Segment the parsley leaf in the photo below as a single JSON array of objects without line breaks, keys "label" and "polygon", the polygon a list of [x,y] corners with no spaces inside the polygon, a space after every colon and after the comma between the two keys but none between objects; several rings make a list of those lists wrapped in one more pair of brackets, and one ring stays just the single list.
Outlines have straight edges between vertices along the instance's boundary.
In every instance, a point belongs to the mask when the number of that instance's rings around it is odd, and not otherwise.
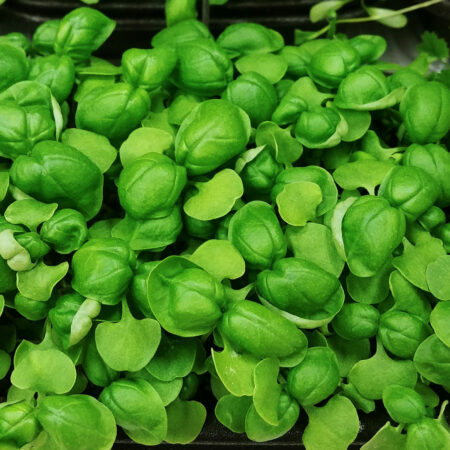
[{"label": "parsley leaf", "polygon": [[445,40],[437,36],[437,34],[433,32],[425,31],[421,36],[422,42],[418,46],[418,51],[423,53],[427,53],[431,58],[445,61],[449,56],[449,49],[447,45]]}]

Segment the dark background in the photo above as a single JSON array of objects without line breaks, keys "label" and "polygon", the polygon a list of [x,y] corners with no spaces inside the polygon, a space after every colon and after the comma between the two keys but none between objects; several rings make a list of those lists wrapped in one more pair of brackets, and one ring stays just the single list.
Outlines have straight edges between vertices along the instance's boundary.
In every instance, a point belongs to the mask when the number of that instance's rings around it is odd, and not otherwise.
[{"label": "dark background", "polygon": [[[294,28],[309,29],[319,29],[324,24],[310,24],[308,16],[309,9],[318,0],[231,0],[224,6],[211,6],[209,13],[203,9],[203,4],[207,4],[207,0],[199,0],[199,19],[209,15],[209,25],[216,36],[229,24],[244,21],[253,21],[276,29],[284,35],[287,43],[293,44]],[[152,36],[164,26],[164,0],[101,0],[95,7],[117,22],[117,28],[107,42],[99,51],[97,55],[112,59],[119,59],[122,52],[131,47],[144,48],[148,47]],[[425,30],[438,31],[441,36],[450,41],[450,0],[446,0],[444,3],[408,14],[409,22],[406,28],[394,30],[375,23],[349,24],[339,26],[338,31],[353,35],[363,33],[375,33],[383,35],[389,40],[388,52],[384,59],[406,64],[413,59],[420,34]],[[39,24],[47,20],[60,18],[75,7],[85,6],[80,0],[8,0],[0,9],[0,34],[16,31],[20,31],[30,36]],[[356,17],[366,15],[359,6],[359,2],[352,2],[339,12],[339,17]],[[398,9],[418,2],[421,0],[389,0],[389,2],[379,0],[380,6]]]}]

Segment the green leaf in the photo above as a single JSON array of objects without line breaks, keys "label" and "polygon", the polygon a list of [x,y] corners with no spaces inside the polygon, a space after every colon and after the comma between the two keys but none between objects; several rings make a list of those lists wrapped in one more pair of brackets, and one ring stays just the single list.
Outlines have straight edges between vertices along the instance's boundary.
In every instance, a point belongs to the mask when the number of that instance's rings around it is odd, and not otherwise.
[{"label": "green leaf", "polygon": [[232,394],[239,397],[244,396],[252,396],[254,391],[254,386],[253,373],[255,368],[259,361],[254,356],[243,354],[239,354],[233,350],[226,344],[223,351],[219,352],[212,350],[212,356],[217,373],[227,390]]},{"label": "green leaf", "polygon": [[328,345],[334,352],[338,361],[339,371],[341,377],[347,377],[350,371],[355,364],[361,360],[369,358],[370,354],[370,344],[369,339],[353,340],[350,346],[348,340],[342,338],[337,335],[327,337],[327,341]]},{"label": "green leaf", "polygon": [[67,395],[65,396],[48,396],[40,399],[37,416],[40,423],[51,438],[51,443],[44,443],[41,449],[57,448],[67,450],[78,450],[92,448],[105,450],[112,448],[116,438],[117,429],[113,414],[109,409],[93,397],[88,395]]},{"label": "green leaf", "polygon": [[163,334],[161,342],[155,355],[145,368],[152,376],[161,381],[168,382],[175,380],[177,378],[182,378],[188,375],[193,369],[197,351],[196,341],[194,339],[180,338]]},{"label": "green leaf", "polygon": [[445,301],[450,299],[450,255],[441,255],[434,261],[429,264],[426,268],[426,281],[430,291],[437,299]]},{"label": "green leaf", "polygon": [[445,61],[449,56],[449,49],[445,39],[439,37],[435,32],[425,31],[421,36],[421,42],[417,48],[419,52],[427,53],[431,57],[438,60]]},{"label": "green leaf", "polygon": [[439,302],[435,307],[432,312],[430,318],[430,322],[433,329],[440,340],[446,345],[450,348],[450,329],[449,325],[450,321],[450,302]]},{"label": "green leaf", "polygon": [[266,77],[271,84],[275,84],[283,78],[287,70],[287,63],[282,56],[269,53],[265,54],[252,54],[241,57],[236,61],[235,66],[239,73],[243,74],[249,72],[255,72]]},{"label": "green leaf", "polygon": [[[442,255],[446,254],[442,241],[429,235],[426,235],[413,245],[405,238],[403,242],[404,249],[403,254],[393,259],[393,266],[398,269],[401,274],[411,283],[422,290],[429,291],[429,287],[427,281],[427,268],[429,264],[434,262]],[[434,269],[431,269],[429,278],[433,281],[433,273]]]},{"label": "green leaf", "polygon": [[[158,322],[153,319],[147,319],[138,320],[134,318],[129,310],[126,300],[122,301],[122,317],[120,321],[116,323],[103,322],[98,325],[95,331],[95,340],[97,347],[99,353],[108,366],[117,371],[138,371],[147,365],[154,355],[160,342],[161,336],[161,328]],[[114,345],[110,344],[114,341]]]},{"label": "green leaf", "polygon": [[342,137],[342,141],[347,142],[353,142],[363,137],[367,131],[371,123],[371,115],[369,111],[359,111],[347,109],[338,109],[339,114],[343,116],[344,119],[348,126],[348,130]]},{"label": "green leaf", "polygon": [[288,130],[281,128],[276,124],[269,121],[260,123],[256,132],[255,141],[258,146],[262,146],[267,145],[273,148],[275,152],[275,157],[278,162],[284,164],[289,164],[299,159],[303,151],[303,147],[297,140],[293,138]]},{"label": "green leaf", "polygon": [[56,141],[60,141],[61,133],[64,127],[64,121],[60,105],[53,95],[51,95],[51,101],[52,107],[53,117],[55,124],[55,135]]},{"label": "green leaf", "polygon": [[231,279],[240,278],[245,272],[245,261],[239,252],[230,241],[224,240],[217,240],[213,239],[203,242],[194,252],[190,258],[193,262],[208,272],[221,282],[224,278]]},{"label": "green leaf", "polygon": [[386,262],[374,276],[361,278],[349,273],[346,279],[347,290],[351,298],[357,302],[369,304],[377,304],[385,300],[389,293],[389,276],[393,269],[392,266],[392,258],[389,258]]},{"label": "green leaf", "polygon": [[278,410],[278,406],[282,388],[278,383],[279,363],[276,358],[266,358],[257,365],[254,370],[254,382],[255,386],[253,396],[253,403],[256,411],[262,419],[271,425],[276,426],[279,424]]},{"label": "green leaf", "polygon": [[402,14],[398,14],[387,17],[384,17],[396,12],[394,10],[383,8],[367,7],[366,10],[369,15],[375,20],[383,24],[392,28],[402,28],[407,25],[408,20],[406,16]]},{"label": "green leaf", "polygon": [[321,407],[311,407],[305,408],[309,418],[309,422],[303,434],[303,440],[305,447],[309,450],[321,450],[325,449],[342,450],[346,450],[350,444],[354,441],[359,431],[359,421],[356,409],[350,400],[342,396],[336,395],[329,400],[325,406]]},{"label": "green leaf", "polygon": [[337,184],[344,189],[350,190],[354,190],[362,187],[367,190],[370,195],[375,195],[375,187],[380,185],[387,174],[394,166],[392,163],[386,161],[368,160],[360,160],[341,165],[334,171],[333,176]]},{"label": "green leaf", "polygon": [[134,442],[146,445],[158,445],[164,440],[167,432],[167,416],[165,408],[161,399],[156,390],[145,380],[141,378],[135,379],[121,379],[114,381],[101,392],[99,399],[102,403],[110,409],[114,416],[117,423]]},{"label": "green leaf", "polygon": [[126,374],[127,378],[142,378],[149,382],[156,391],[160,397],[165,407],[166,406],[173,402],[179,395],[183,385],[183,378],[176,378],[168,382],[162,381],[151,375],[145,368],[137,372],[130,372]]},{"label": "green leaf", "polygon": [[14,202],[9,205],[4,214],[6,220],[13,224],[21,224],[27,226],[31,231],[35,231],[40,224],[50,219],[53,215],[58,207],[57,203],[46,204],[30,198],[30,199],[19,200]]},{"label": "green leaf", "polygon": [[101,310],[101,304],[94,300],[90,299],[86,299],[81,305],[77,312],[74,315],[70,329],[69,346],[72,346],[77,344],[87,335],[90,330],[92,326],[93,319],[99,315]]},{"label": "green leaf", "polygon": [[421,376],[434,383],[447,386],[450,378],[450,348],[443,343],[436,334],[432,334],[419,345],[414,355],[414,365]]},{"label": "green leaf", "polygon": [[137,158],[151,152],[161,153],[161,154],[169,152],[173,146],[174,140],[172,134],[164,130],[158,128],[145,127],[134,130],[122,144],[120,148],[120,158],[121,162],[124,167]]},{"label": "green leaf", "polygon": [[244,191],[242,181],[239,175],[231,169],[225,169],[215,174],[213,178],[206,182],[201,182],[194,184],[198,191],[186,201],[183,208],[186,214],[196,219],[205,221],[219,218],[225,216],[233,207],[236,201],[243,195]]},{"label": "green leaf", "polygon": [[111,229],[111,236],[116,237],[128,242],[131,249],[136,251],[151,250],[155,251],[163,248],[175,242],[182,229],[182,220],[179,206],[175,205],[167,216],[163,217],[147,219],[135,219],[129,214],[125,214],[124,218],[118,221]]},{"label": "green leaf", "polygon": [[0,350],[0,380],[4,378],[7,374],[10,368],[11,364],[11,358],[9,354],[3,350]]},{"label": "green leaf", "polygon": [[327,18],[330,13],[338,10],[351,0],[332,0],[330,1],[320,1],[316,4],[310,9],[309,15],[311,22],[315,23],[319,21]]},{"label": "green leaf", "polygon": [[36,301],[46,301],[50,299],[54,288],[65,276],[69,269],[69,262],[63,262],[56,266],[48,266],[41,260],[37,265],[30,270],[17,273],[17,288],[23,296]]},{"label": "green leaf", "polygon": [[308,41],[315,39],[317,35],[317,31],[306,31],[298,29],[294,29],[294,41],[295,45],[300,45]]},{"label": "green leaf", "polygon": [[66,130],[62,133],[61,140],[63,144],[69,145],[75,148],[86,156],[100,169],[102,173],[106,172],[111,166],[117,157],[117,150],[112,146],[107,138],[101,135],[88,131],[80,129],[71,128]]},{"label": "green leaf", "polygon": [[332,214],[331,221],[331,229],[336,247],[341,257],[345,260],[346,256],[345,254],[344,247],[342,231],[342,222],[345,215],[347,211],[357,199],[357,197],[350,196],[345,200],[339,202],[334,209]]},{"label": "green leaf", "polygon": [[165,9],[166,23],[168,27],[172,26],[182,21],[196,18],[198,14],[196,7],[197,0],[166,0],[165,5]]},{"label": "green leaf", "polygon": [[345,261],[340,255],[334,243],[331,231],[327,226],[309,221],[304,227],[298,227],[288,226],[286,230],[286,238],[289,246],[293,252],[295,256],[313,262],[323,269],[339,277],[345,265]]},{"label": "green leaf", "polygon": [[76,380],[76,370],[73,362],[66,354],[56,348],[51,339],[49,332],[49,328],[47,328],[47,334],[43,341],[37,345],[25,340],[19,346],[16,351],[14,358],[14,369],[11,375],[11,383],[19,389],[31,389],[43,394],[53,393],[58,394],[63,394],[69,392]]},{"label": "green leaf", "polygon": [[389,280],[389,287],[394,299],[394,303],[393,310],[403,311],[416,316],[424,322],[428,322],[431,310],[431,307],[427,297],[424,292],[417,288],[411,283],[398,271],[394,270],[390,275]]},{"label": "green leaf", "polygon": [[7,194],[10,183],[9,176],[9,172],[5,171],[0,171],[0,201],[3,201]]},{"label": "green leaf", "polygon": [[284,393],[282,393],[279,399],[278,406],[279,423],[275,426],[270,424],[263,420],[259,414],[258,414],[254,405],[248,410],[245,422],[245,431],[249,439],[250,439],[256,442],[262,442],[272,440],[282,436],[292,428],[298,420],[300,409],[297,402]]},{"label": "green leaf", "polygon": [[312,220],[316,217],[317,207],[323,201],[322,192],[319,185],[315,183],[307,181],[301,181],[290,183],[285,185],[281,192],[276,196],[276,201],[281,218],[288,224],[296,226],[304,226],[308,221]]},{"label": "green leaf", "polygon": [[361,450],[402,450],[406,448],[406,434],[402,434],[401,427],[394,428],[388,421],[370,440],[361,447]]},{"label": "green leaf", "polygon": [[[89,61],[89,65],[85,65],[76,67],[76,74],[82,79],[84,78],[83,75],[88,75],[87,80],[91,79],[95,79],[96,75],[98,77],[104,77],[120,75],[122,74],[122,66],[117,66],[104,59],[92,56]],[[115,78],[112,78],[113,83]],[[102,80],[102,78],[97,79]]]},{"label": "green leaf", "polygon": [[175,444],[187,444],[195,440],[202,428],[206,418],[206,408],[200,403],[196,401],[184,401],[177,399],[167,407],[168,430],[165,439],[168,443]]},{"label": "green leaf", "polygon": [[230,395],[225,395],[218,400],[215,409],[215,414],[218,421],[235,433],[243,433],[245,430],[245,420],[248,410],[252,404],[252,398],[247,396],[237,397]]},{"label": "green leaf", "polygon": [[375,355],[368,359],[361,360],[354,365],[348,376],[348,380],[356,387],[360,394],[369,399],[378,400],[382,398],[382,394],[385,387],[394,384],[398,384],[405,387],[414,388],[417,380],[417,372],[413,362],[409,360],[395,360],[390,358],[386,353],[381,342],[377,341],[377,349]]},{"label": "green leaf", "polygon": [[342,395],[350,399],[356,408],[366,413],[370,413],[375,411],[375,401],[367,399],[360,394],[355,387],[351,384],[346,384],[342,383],[340,386],[342,390]]}]

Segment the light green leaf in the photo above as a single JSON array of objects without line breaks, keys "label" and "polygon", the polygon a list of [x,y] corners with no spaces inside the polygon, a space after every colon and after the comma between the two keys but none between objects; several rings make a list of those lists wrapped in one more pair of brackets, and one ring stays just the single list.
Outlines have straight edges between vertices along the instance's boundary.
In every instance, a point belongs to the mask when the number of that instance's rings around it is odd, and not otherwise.
[{"label": "light green leaf", "polygon": [[208,272],[221,282],[224,278],[231,279],[235,279],[241,277],[245,272],[245,261],[239,252],[230,241],[224,240],[217,240],[213,239],[205,242],[198,247],[191,256],[190,259],[196,264]]},{"label": "light green leaf", "polygon": [[35,231],[40,224],[50,219],[58,207],[57,203],[46,204],[31,198],[30,199],[18,200],[9,205],[4,214],[6,220],[13,224],[21,224],[27,226],[31,231]]},{"label": "light green leaf", "polygon": [[50,299],[54,286],[64,278],[68,271],[69,267],[69,262],[63,262],[55,266],[48,266],[41,260],[37,265],[30,270],[17,273],[17,288],[21,294],[29,299],[37,301],[46,301]]},{"label": "light green leaf", "polygon": [[413,362],[409,360],[395,360],[390,358],[386,353],[381,342],[377,341],[377,350],[374,356],[368,359],[361,360],[354,365],[349,374],[348,379],[364,397],[369,399],[378,400],[382,398],[382,393],[385,387],[394,384],[398,384],[405,387],[414,388],[417,380],[417,372]]},{"label": "light green leaf", "polygon": [[334,352],[338,361],[339,371],[341,377],[347,377],[353,366],[359,361],[370,357],[370,344],[369,339],[363,339],[350,341],[352,345],[349,345],[349,341],[335,334],[331,336],[327,337],[327,344]]},{"label": "light green leaf", "polygon": [[340,115],[342,115],[348,126],[348,130],[342,137],[342,141],[347,142],[353,142],[363,137],[367,131],[371,123],[371,115],[369,111],[361,111],[346,109],[338,109]]},{"label": "light green leaf", "polygon": [[69,345],[70,346],[76,345],[78,343],[87,335],[91,328],[93,319],[99,315],[101,310],[101,304],[94,300],[86,299],[82,304],[74,316],[72,322],[70,330]]},{"label": "light green leaf", "polygon": [[[398,269],[401,274],[410,282],[415,286],[426,291],[430,291],[427,281],[427,267],[441,256],[446,254],[442,241],[429,235],[424,235],[414,246],[405,238],[403,242],[404,249],[403,254],[393,259],[393,266]],[[433,269],[431,269],[429,278],[433,281]]]},{"label": "light green leaf", "polygon": [[281,218],[288,224],[296,226],[303,226],[309,221],[315,218],[318,205],[322,202],[322,192],[319,185],[315,183],[307,181],[300,181],[291,183],[285,185],[283,189],[276,198],[276,201]]},{"label": "light green leaf", "polygon": [[161,342],[155,355],[146,366],[145,370],[149,372],[152,376],[161,381],[168,382],[172,381],[176,379],[185,377],[192,372],[194,365],[197,351],[196,340],[186,338],[182,339],[174,336],[169,336],[163,333]]},{"label": "light green leaf", "polygon": [[5,351],[0,349],[0,380],[2,380],[7,374],[10,368],[11,364],[11,358],[9,354]]},{"label": "light green leaf", "polygon": [[331,228],[333,236],[334,241],[337,249],[342,258],[345,260],[346,256],[345,254],[343,241],[342,230],[342,222],[345,215],[347,211],[350,207],[358,198],[351,196],[345,200],[338,203],[334,209],[331,220]]},{"label": "light green leaf", "polygon": [[303,440],[305,447],[309,450],[322,450],[326,449],[341,450],[346,450],[350,444],[354,441],[359,431],[359,421],[356,409],[350,400],[342,396],[336,395],[329,400],[325,406],[321,407],[307,407],[306,410],[309,418],[309,422],[303,434]]},{"label": "light green leaf", "polygon": [[331,230],[325,225],[309,222],[303,227],[298,227],[288,226],[286,230],[286,237],[288,244],[295,256],[312,262],[328,272],[332,273],[337,277],[339,277],[346,263],[337,250],[333,240]]},{"label": "light green leaf", "polygon": [[5,171],[1,171],[0,174],[0,201],[3,201],[7,194],[10,182],[9,177],[9,172]]},{"label": "light green leaf", "polygon": [[157,128],[144,127],[134,130],[122,144],[120,148],[120,158],[121,162],[124,167],[136,159],[148,153],[153,152],[164,154],[168,152],[172,148],[174,141],[172,134],[164,130]]},{"label": "light green leaf", "polygon": [[[104,322],[99,324],[95,331],[95,341],[99,353],[108,366],[117,371],[138,371],[147,365],[154,355],[158,347],[161,337],[161,328],[159,324],[156,320],[145,318],[147,319],[138,320],[134,318],[129,310],[126,300],[122,301],[122,317],[120,321],[116,323]],[[110,344],[114,341],[114,345]]]},{"label": "light green leaf", "polygon": [[61,133],[63,129],[64,125],[64,121],[60,105],[53,95],[51,95],[51,101],[52,107],[53,117],[55,124],[55,135],[56,141],[60,141]]},{"label": "light green leaf", "polygon": [[392,163],[386,161],[368,160],[370,159],[351,162],[342,165],[334,171],[333,176],[337,184],[344,189],[350,190],[354,190],[362,187],[367,190],[370,195],[375,195],[375,187],[380,185],[387,174],[394,166]]},{"label": "light green leaf", "polygon": [[201,182],[194,184],[198,191],[186,201],[183,208],[186,214],[198,220],[213,220],[225,216],[233,207],[236,201],[243,195],[244,191],[242,181],[238,174],[231,169],[225,169],[215,174],[213,178],[206,182]]},{"label": "light green leaf", "polygon": [[43,341],[37,345],[25,340],[19,346],[16,351],[14,358],[14,369],[11,375],[11,381],[13,385],[20,389],[29,389],[44,394],[52,393],[59,394],[63,394],[69,392],[76,380],[76,370],[73,362],[66,354],[56,348],[51,339],[49,326],[47,326],[47,333]]},{"label": "light green leaf", "polygon": [[261,122],[256,131],[255,141],[258,146],[270,145],[274,149],[276,160],[280,163],[285,164],[289,164],[299,159],[303,151],[303,147],[297,140],[293,138],[288,130],[281,128],[276,124],[269,121]]},{"label": "light green leaf", "polygon": [[243,433],[245,430],[245,420],[248,410],[252,404],[252,398],[247,396],[237,397],[230,395],[225,395],[218,400],[215,409],[215,414],[219,422],[235,433]]},{"label": "light green leaf", "polygon": [[450,347],[450,302],[439,302],[435,307],[431,313],[430,320],[431,325],[436,334],[441,341],[448,347]]},{"label": "light green leaf", "polygon": [[292,428],[298,420],[300,409],[297,402],[286,394],[282,393],[279,399],[278,406],[279,423],[275,426],[268,423],[258,414],[254,405],[248,410],[245,422],[245,430],[249,439],[256,442],[262,442],[272,440],[282,436]]},{"label": "light green leaf", "polygon": [[206,417],[206,408],[200,403],[196,401],[184,401],[177,399],[167,407],[168,430],[165,441],[172,444],[187,444],[195,440],[203,427]]},{"label": "light green leaf", "polygon": [[106,172],[111,166],[117,157],[117,151],[110,143],[106,137],[92,132],[80,129],[70,128],[62,132],[61,141],[62,143],[75,148],[86,156],[100,169],[102,173]]},{"label": "light green leaf", "polygon": [[226,345],[223,351],[219,352],[212,350],[212,356],[217,373],[220,379],[223,383],[228,391],[232,394],[239,397],[244,396],[252,396],[254,391],[254,386],[253,373],[255,368],[259,361],[254,357],[250,355],[238,354],[227,345]]},{"label": "light green leaf", "polygon": [[370,440],[361,447],[361,450],[402,450],[406,448],[406,434],[401,434],[401,427],[394,428],[388,421]]},{"label": "light green leaf", "polygon": [[117,66],[104,59],[91,56],[89,61],[89,65],[84,66],[76,67],[76,72],[77,76],[88,75],[87,79],[95,79],[95,76],[102,77],[109,77],[113,76],[112,83],[114,83],[114,76],[122,73],[122,66]]},{"label": "light green leaf", "polygon": [[315,23],[327,18],[328,14],[339,9],[349,2],[349,0],[332,0],[328,1],[320,1],[313,6],[310,10],[309,15],[311,22]]},{"label": "light green leaf", "polygon": [[283,57],[270,53],[264,54],[252,54],[244,56],[238,59],[235,64],[236,68],[241,74],[249,72],[255,72],[266,77],[271,84],[275,84],[283,78],[287,70],[287,63]]},{"label": "light green leaf", "polygon": [[390,15],[396,12],[390,9],[383,8],[367,7],[366,10],[369,15],[375,20],[389,27],[394,28],[402,28],[407,25],[408,20],[406,16],[401,14]]},{"label": "light green leaf", "polygon": [[427,53],[431,58],[438,59],[444,62],[449,56],[449,49],[445,39],[439,37],[435,32],[425,31],[421,36],[422,42],[418,46],[418,51],[422,53]]},{"label": "light green leaf", "polygon": [[256,411],[261,418],[268,423],[275,426],[279,425],[278,406],[282,388],[278,383],[279,363],[276,358],[266,358],[257,365],[254,370],[254,382],[255,386],[253,396],[253,403]]},{"label": "light green leaf", "polygon": [[426,279],[429,290],[437,299],[445,301],[450,299],[450,255],[441,255],[434,261],[429,264],[426,268]]}]

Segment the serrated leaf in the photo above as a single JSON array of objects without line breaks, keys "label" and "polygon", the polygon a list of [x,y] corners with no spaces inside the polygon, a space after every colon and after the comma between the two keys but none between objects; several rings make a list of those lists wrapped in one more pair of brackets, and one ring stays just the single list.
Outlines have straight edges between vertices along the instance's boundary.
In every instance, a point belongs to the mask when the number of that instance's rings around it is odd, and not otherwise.
[{"label": "serrated leaf", "polygon": [[449,56],[449,49],[447,44],[444,39],[439,37],[435,32],[425,31],[421,36],[421,42],[417,48],[419,52],[423,53],[427,53],[429,56],[442,61],[446,60]]}]

